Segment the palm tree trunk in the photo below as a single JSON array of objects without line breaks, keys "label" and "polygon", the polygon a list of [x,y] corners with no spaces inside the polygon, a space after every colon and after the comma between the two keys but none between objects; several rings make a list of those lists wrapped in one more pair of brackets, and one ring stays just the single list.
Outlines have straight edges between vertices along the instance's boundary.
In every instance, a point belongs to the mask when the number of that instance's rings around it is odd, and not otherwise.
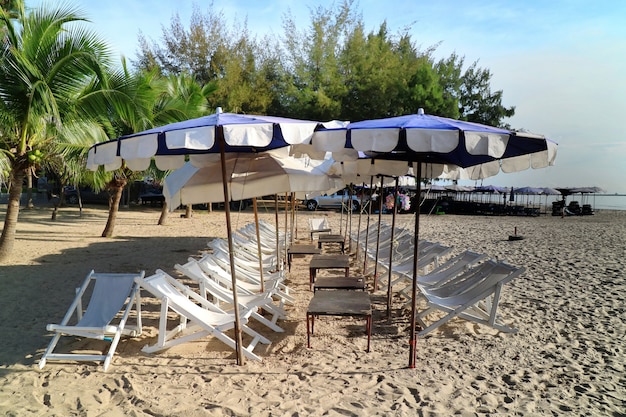
[{"label": "palm tree trunk", "polygon": [[164,225],[167,223],[168,213],[168,208],[167,203],[165,200],[163,203],[161,212],[160,217],[158,221],[158,225]]},{"label": "palm tree trunk", "polygon": [[33,179],[32,170],[28,170],[27,175],[27,196],[26,200],[27,200],[26,208],[28,209],[32,209],[34,208],[33,197]]},{"label": "palm tree trunk", "polygon": [[115,225],[116,218],[119,210],[119,206],[123,192],[123,190],[128,180],[121,178],[123,179],[114,179],[109,183],[107,188],[110,190],[109,205],[109,214],[106,226],[101,236],[104,237],[112,237]]},{"label": "palm tree trunk", "polygon": [[22,190],[22,186],[26,173],[25,169],[20,169],[19,165],[13,165],[9,182],[9,193],[4,225],[0,239],[0,263],[8,259],[13,249],[20,206],[20,201]]}]

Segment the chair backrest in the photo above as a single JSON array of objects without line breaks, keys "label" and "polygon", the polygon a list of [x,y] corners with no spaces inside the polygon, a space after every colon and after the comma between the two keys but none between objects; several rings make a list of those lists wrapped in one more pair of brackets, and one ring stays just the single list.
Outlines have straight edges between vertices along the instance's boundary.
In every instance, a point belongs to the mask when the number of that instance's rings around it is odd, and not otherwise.
[{"label": "chair backrest", "polygon": [[462,290],[450,296],[445,298],[445,304],[450,305],[459,305],[480,300],[491,294],[496,293],[496,289],[511,281],[514,278],[526,271],[524,267],[515,267],[502,262],[497,262],[489,260],[480,266],[492,265],[488,270],[474,276],[471,280],[470,285],[465,285]]},{"label": "chair backrest", "polygon": [[229,314],[226,313],[214,304],[203,298],[192,290],[177,281],[162,270],[156,270],[155,274],[144,279],[137,280],[140,286],[161,300],[166,299],[169,308],[179,314],[190,319],[194,319],[209,324],[218,324],[225,321],[232,321]]},{"label": "chair backrest", "polygon": [[[190,258],[188,262],[184,265],[176,264],[175,269],[177,270],[198,283],[203,292],[208,292],[220,302],[232,303],[233,301],[232,291],[224,287],[214,280],[214,276],[208,276],[208,272],[201,267],[200,262],[203,262],[209,269],[211,265],[205,257],[202,261],[197,261]],[[221,278],[218,274],[215,278]]]},{"label": "chair backrest", "polygon": [[329,229],[328,225],[327,220],[326,218],[309,218],[308,220],[309,224],[309,228],[313,231],[318,230]]},{"label": "chair backrest", "polygon": [[136,274],[104,274],[96,273],[91,276],[95,281],[94,288],[88,305],[86,310],[77,324],[77,326],[84,327],[102,327],[108,325],[112,320],[123,308],[131,292]]},{"label": "chair backrest", "polygon": [[477,263],[487,258],[487,254],[482,254],[467,250],[459,254],[438,265],[437,267],[424,276],[419,277],[418,282],[427,285],[440,285],[453,278]]}]

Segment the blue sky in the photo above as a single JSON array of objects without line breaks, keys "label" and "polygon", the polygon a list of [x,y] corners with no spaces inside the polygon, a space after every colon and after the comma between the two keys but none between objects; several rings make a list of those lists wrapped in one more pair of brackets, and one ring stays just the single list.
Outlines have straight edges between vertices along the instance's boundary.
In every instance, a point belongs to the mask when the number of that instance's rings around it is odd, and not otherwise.
[{"label": "blue sky", "polygon": [[[408,26],[413,40],[423,49],[439,43],[434,56],[442,59],[454,52],[465,57],[467,64],[478,60],[480,67],[492,71],[492,90],[503,90],[503,105],[516,107],[516,115],[506,121],[512,126],[543,134],[559,143],[556,166],[545,169],[498,175],[483,182],[505,186],[600,186],[610,193],[626,193],[626,124],[620,123],[626,116],[626,2],[611,0],[582,1],[576,0],[531,0],[521,1],[499,0],[475,0],[471,2],[460,0],[398,0],[391,2],[376,0],[362,0],[354,3],[354,10],[360,11],[368,31],[375,30],[386,20],[390,33],[397,33]],[[188,25],[193,5],[207,11],[211,1],[171,0],[65,0],[79,6],[93,22],[93,28],[110,42],[115,51],[132,59],[136,51],[139,31],[152,40],[160,39],[162,26],[168,26],[173,14],[178,12],[184,25]],[[246,19],[251,35],[282,34],[282,20],[287,11],[293,15],[300,29],[305,29],[310,21],[310,10],[318,6],[331,7],[333,1],[251,0],[213,0],[214,10],[222,11],[229,24]],[[27,7],[52,2],[27,0]]]}]

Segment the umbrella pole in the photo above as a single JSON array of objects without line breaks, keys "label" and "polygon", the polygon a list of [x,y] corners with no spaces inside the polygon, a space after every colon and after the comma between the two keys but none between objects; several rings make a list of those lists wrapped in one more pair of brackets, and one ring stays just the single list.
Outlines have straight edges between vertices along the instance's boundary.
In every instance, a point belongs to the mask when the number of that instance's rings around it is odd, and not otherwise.
[{"label": "umbrella pole", "polygon": [[[294,240],[295,238],[296,240],[297,236],[295,233],[296,228],[295,223],[295,193],[291,192],[290,195],[291,208],[290,213],[291,223],[290,228],[291,232],[291,236],[294,236]],[[294,241],[292,238],[292,242]]]},{"label": "umbrella pole", "polygon": [[242,349],[242,335],[239,311],[239,307],[237,293],[237,281],[235,268],[232,233],[229,190],[226,171],[225,150],[225,141],[222,134],[219,139],[221,168],[222,172],[225,214],[226,220],[228,248],[229,248],[229,259],[231,272],[233,299],[233,307],[235,319],[234,325],[237,363],[239,365],[244,365],[244,359]]},{"label": "umbrella pole", "polygon": [[366,230],[364,246],[364,254],[363,273],[365,274],[367,263],[367,255],[368,247],[370,218],[371,214],[372,206],[372,199],[373,181],[374,177],[371,175],[370,188],[370,197],[368,205],[368,211],[366,225]]},{"label": "umbrella pole", "polygon": [[[389,251],[389,264],[388,269],[387,304],[387,319],[390,320],[391,318],[392,286],[392,267],[394,247],[394,240],[396,219],[397,209],[397,204],[399,181],[399,177],[396,177],[394,192],[394,202],[392,216],[392,224],[390,244]],[[417,242],[415,244],[417,247]]]},{"label": "umbrella pole", "polygon": [[288,230],[288,220],[289,206],[289,202],[288,193],[285,193],[285,224],[284,229],[285,237],[284,258],[287,259],[288,255],[287,250],[288,252],[288,247],[292,242],[293,244],[292,238],[293,237],[289,235]]},{"label": "umbrella pole", "polygon": [[[280,259],[279,228],[279,219],[278,208],[279,210],[278,196],[279,195],[275,194],[275,223],[276,245],[276,254],[277,264]],[[281,264],[281,270],[282,268],[282,262]]]},{"label": "umbrella pole", "polygon": [[342,190],[341,203],[340,222],[340,229],[339,234],[342,235],[343,235],[343,217],[345,201],[344,195]]},{"label": "umbrella pole", "polygon": [[[362,219],[364,190],[365,188],[365,184],[363,181],[363,189],[361,193],[359,206],[359,214],[357,228],[356,245],[355,256],[354,260],[358,261],[359,250],[360,236],[361,227]],[[351,238],[350,243],[352,240]],[[351,248],[351,246],[348,247]]]},{"label": "umbrella pole", "polygon": [[351,253],[351,241],[350,237],[352,224],[353,210],[353,199],[354,191],[353,184],[350,184],[348,197],[349,199],[349,208],[347,212],[347,216],[346,221],[347,222],[346,227],[344,234],[344,241],[348,238],[348,253]]},{"label": "umbrella pole", "polygon": [[[415,214],[414,245],[414,254],[413,258],[414,263],[411,298],[410,338],[409,343],[410,352],[409,363],[409,368],[415,368],[416,356],[416,302],[417,290],[418,256],[419,226],[420,210],[420,206],[418,203]],[[416,183],[417,195],[419,196],[421,192],[421,163],[418,161],[416,172]]]},{"label": "umbrella pole", "polygon": [[298,241],[298,206],[297,202],[296,195],[295,193],[292,193],[294,200],[293,204],[294,210],[293,216],[294,220],[295,230],[295,241]]},{"label": "umbrella pole", "polygon": [[381,180],[379,202],[379,207],[378,226],[376,246],[375,260],[374,271],[374,291],[378,290],[378,276],[377,272],[378,266],[378,259],[380,243],[380,231],[382,223],[383,196],[382,194],[383,190],[384,180],[384,176],[381,175]]},{"label": "umbrella pole", "polygon": [[263,263],[261,242],[260,238],[259,223],[258,210],[257,199],[253,197],[253,207],[255,222],[256,230],[257,246],[257,250],[259,262],[260,282],[261,288],[260,290],[262,294],[264,291]]}]

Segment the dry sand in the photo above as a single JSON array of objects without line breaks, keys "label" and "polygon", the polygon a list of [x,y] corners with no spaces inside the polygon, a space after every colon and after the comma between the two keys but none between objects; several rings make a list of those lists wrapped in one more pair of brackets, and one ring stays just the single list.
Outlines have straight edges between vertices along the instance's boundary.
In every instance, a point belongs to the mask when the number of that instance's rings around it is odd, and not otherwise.
[{"label": "dry sand", "polygon": [[[81,218],[75,208],[63,208],[56,222],[51,222],[49,208],[21,212],[13,260],[0,267],[0,414],[10,416],[191,416],[220,415],[255,416],[327,416],[570,415],[626,416],[626,313],[625,308],[626,212],[600,212],[593,216],[564,218],[548,216],[538,218],[422,216],[421,237],[456,247],[457,252],[468,248],[528,269],[523,275],[506,286],[499,312],[505,323],[519,329],[518,334],[506,334],[456,319],[418,340],[417,369],[408,369],[408,316],[396,307],[390,322],[384,318],[384,292],[373,293],[374,321],[371,353],[365,353],[366,339],[362,320],[322,318],[317,323],[311,349],[307,349],[305,313],[310,296],[306,258],[295,259],[287,282],[297,295],[297,304],[288,308],[288,320],[279,323],[287,330],[281,334],[263,330],[273,343],[256,349],[264,361],[235,366],[233,351],[210,337],[147,356],[140,349],[156,338],[156,300],[145,297],[144,335],[122,341],[107,373],[94,363],[50,363],[41,371],[36,365],[50,339],[46,323],[59,323],[73,297],[73,289],[81,283],[88,271],[117,272],[163,269],[174,274],[173,266],[204,249],[209,238],[225,236],[224,212],[197,213],[189,220],[172,213],[167,226],[156,225],[159,213],[155,208],[120,211],[113,239],[100,238],[107,212],[97,208],[87,209]],[[233,227],[238,228],[253,221],[252,212],[233,215]],[[306,239],[306,218],[313,214],[302,212],[298,214],[299,238]],[[412,228],[412,215],[399,216],[399,226]],[[506,239],[516,227],[525,240],[511,242]],[[98,347],[97,342],[70,340],[72,346]],[[339,228],[339,214],[327,212],[334,230]],[[263,211],[261,218],[273,222],[274,214]]]}]

